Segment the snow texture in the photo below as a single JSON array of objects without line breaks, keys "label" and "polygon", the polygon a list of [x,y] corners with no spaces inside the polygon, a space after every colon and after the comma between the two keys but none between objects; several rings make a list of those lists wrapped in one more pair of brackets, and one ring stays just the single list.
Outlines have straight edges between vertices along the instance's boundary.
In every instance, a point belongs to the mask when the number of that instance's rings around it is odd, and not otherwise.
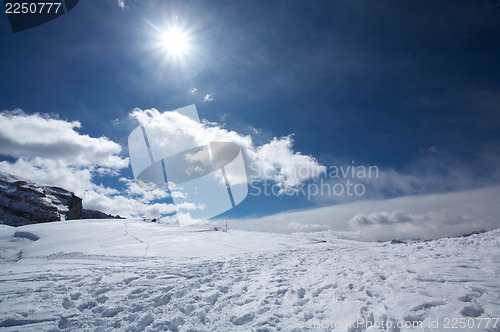
[{"label": "snow texture", "polygon": [[[411,243],[371,243],[332,239],[316,240],[305,235],[284,235],[230,230],[226,233],[199,228],[181,228],[134,220],[85,220],[28,225],[16,228],[2,227],[0,234],[0,331],[11,331],[273,331],[332,330],[336,323],[338,331],[443,331],[448,318],[466,321],[471,328],[457,330],[500,331],[500,324],[491,319],[488,328],[485,320],[500,317],[500,230],[463,237]],[[440,327],[431,326],[436,321]]]}]

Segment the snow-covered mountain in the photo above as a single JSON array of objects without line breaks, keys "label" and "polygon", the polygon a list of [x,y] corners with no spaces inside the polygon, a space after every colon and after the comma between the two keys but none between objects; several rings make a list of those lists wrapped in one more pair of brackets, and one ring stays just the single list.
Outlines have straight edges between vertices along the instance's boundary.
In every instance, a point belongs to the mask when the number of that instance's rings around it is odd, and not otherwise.
[{"label": "snow-covered mountain", "polygon": [[28,180],[8,173],[0,172],[0,224],[15,226],[27,225],[30,224],[65,220],[88,219],[105,219],[114,218],[121,219],[121,216],[114,216],[100,211],[87,209],[82,209],[82,199],[75,195],[74,193],[59,187],[40,185]]},{"label": "snow-covered mountain", "polygon": [[10,174],[0,172],[0,222],[7,225],[15,226],[54,221],[80,219],[82,210],[82,200],[71,192],[58,187],[48,186],[41,186],[29,181]]},{"label": "snow-covered mountain", "polygon": [[478,331],[500,331],[500,230],[458,238],[446,238],[432,241],[394,244],[361,242],[324,238],[320,240],[304,235],[286,235],[230,230],[226,233],[200,228],[182,228],[134,220],[82,220],[29,225],[15,228],[4,226],[0,231],[0,330],[11,331],[317,331],[425,331],[473,330]]}]

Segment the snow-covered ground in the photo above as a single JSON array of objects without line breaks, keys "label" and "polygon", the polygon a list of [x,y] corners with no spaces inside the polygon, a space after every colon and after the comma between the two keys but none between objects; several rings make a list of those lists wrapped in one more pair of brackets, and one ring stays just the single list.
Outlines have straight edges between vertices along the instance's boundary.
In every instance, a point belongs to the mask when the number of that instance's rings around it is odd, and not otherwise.
[{"label": "snow-covered ground", "polygon": [[230,230],[226,233],[197,228],[180,228],[134,220],[87,220],[30,225],[16,228],[4,227],[0,231],[0,330],[11,331],[100,331],[121,330],[125,331],[156,330],[189,331],[251,331],[332,330],[336,326],[339,331],[449,331],[468,330],[500,331],[500,230],[471,236],[405,244],[372,243],[330,239],[316,239],[303,235],[284,235]]}]

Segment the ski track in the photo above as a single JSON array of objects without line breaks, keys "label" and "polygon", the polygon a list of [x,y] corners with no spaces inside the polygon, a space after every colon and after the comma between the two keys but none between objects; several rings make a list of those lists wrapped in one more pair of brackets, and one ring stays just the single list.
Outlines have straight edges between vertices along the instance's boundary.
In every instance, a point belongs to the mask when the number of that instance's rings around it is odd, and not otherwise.
[{"label": "ski track", "polygon": [[[270,252],[241,253],[235,256],[216,258],[181,258],[147,257],[149,245],[130,233],[125,222],[125,233],[146,246],[144,257],[128,257],[66,253],[17,260],[15,253],[0,252],[3,266],[0,272],[0,330],[11,331],[113,331],[150,331],[159,330],[182,331],[302,331],[296,323],[326,319],[333,321],[362,318],[366,321],[380,320],[421,322],[434,317],[498,317],[500,312],[499,231],[468,237],[407,244],[380,244],[333,240],[306,248],[294,248]],[[339,329],[353,332],[367,330],[363,324],[354,327]],[[22,261],[23,265],[15,269],[11,268]],[[500,331],[498,326],[487,331]]]},{"label": "ski track", "polygon": [[147,257],[150,246],[151,245],[147,242],[140,239],[136,236],[132,234],[129,233],[128,226],[128,222],[125,221],[124,224],[125,235],[134,239],[141,244],[145,245],[145,254],[144,252],[143,258]]}]

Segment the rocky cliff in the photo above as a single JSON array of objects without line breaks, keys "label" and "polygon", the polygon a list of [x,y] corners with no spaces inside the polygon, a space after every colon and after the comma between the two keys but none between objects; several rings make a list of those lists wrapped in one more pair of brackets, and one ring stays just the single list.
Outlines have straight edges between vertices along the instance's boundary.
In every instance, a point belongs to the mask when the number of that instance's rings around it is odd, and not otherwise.
[{"label": "rocky cliff", "polygon": [[7,225],[14,226],[19,226],[28,224],[54,221],[80,219],[82,211],[82,200],[71,192],[58,187],[45,186],[41,186],[29,181],[10,174],[0,172],[0,222]]}]

